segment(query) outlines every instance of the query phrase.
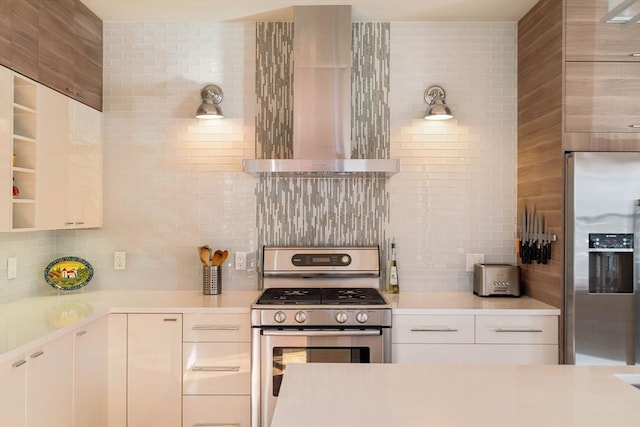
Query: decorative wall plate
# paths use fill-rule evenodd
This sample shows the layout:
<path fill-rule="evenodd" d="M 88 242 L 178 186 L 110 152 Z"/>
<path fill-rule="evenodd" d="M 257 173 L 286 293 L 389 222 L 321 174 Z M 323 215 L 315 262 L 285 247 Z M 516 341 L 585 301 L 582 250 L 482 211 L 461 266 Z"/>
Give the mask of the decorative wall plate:
<path fill-rule="evenodd" d="M 81 288 L 87 285 L 93 276 L 93 267 L 85 259 L 71 256 L 56 259 L 49 263 L 45 269 L 44 276 L 48 284 L 55 288 L 63 290 L 73 290 Z"/>

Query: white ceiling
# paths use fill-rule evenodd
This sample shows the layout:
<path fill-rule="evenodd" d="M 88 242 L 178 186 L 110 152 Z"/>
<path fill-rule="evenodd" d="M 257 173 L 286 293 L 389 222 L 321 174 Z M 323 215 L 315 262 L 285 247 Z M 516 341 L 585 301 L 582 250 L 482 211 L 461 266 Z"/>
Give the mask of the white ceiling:
<path fill-rule="evenodd" d="M 178 22 L 228 21 L 293 21 L 292 6 L 297 5 L 330 5 L 340 3 L 333 0 L 81 0 L 104 21 L 133 21 L 138 22 L 155 21 Z M 538 0 L 352 0 L 339 4 L 352 4 L 352 20 L 357 21 L 518 21 Z"/>

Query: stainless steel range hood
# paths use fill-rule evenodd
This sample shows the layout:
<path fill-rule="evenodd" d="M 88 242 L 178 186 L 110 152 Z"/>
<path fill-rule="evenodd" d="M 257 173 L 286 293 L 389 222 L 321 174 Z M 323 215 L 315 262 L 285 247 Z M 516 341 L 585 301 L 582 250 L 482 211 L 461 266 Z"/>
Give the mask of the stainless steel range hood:
<path fill-rule="evenodd" d="M 351 6 L 295 6 L 294 11 L 294 34 L 293 53 L 294 57 L 293 116 L 293 159 L 259 159 L 243 161 L 243 171 L 260 175 L 272 173 L 300 175 L 370 173 L 390 175 L 399 171 L 399 159 L 351 159 Z"/>

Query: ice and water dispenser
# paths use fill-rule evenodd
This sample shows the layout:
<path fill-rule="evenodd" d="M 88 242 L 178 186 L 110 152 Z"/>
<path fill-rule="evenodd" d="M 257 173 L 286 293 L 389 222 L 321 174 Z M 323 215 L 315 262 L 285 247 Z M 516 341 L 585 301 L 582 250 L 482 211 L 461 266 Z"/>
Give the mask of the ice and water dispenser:
<path fill-rule="evenodd" d="M 634 234 L 589 233 L 589 293 L 633 293 L 634 277 L 633 267 L 634 259 Z"/>

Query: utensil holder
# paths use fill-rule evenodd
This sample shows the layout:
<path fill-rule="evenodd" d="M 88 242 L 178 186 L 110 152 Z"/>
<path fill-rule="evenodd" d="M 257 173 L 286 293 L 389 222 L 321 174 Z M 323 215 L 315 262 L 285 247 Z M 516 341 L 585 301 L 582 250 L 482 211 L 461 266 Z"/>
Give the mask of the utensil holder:
<path fill-rule="evenodd" d="M 203 293 L 206 295 L 217 295 L 221 293 L 222 287 L 222 277 L 221 266 L 203 266 Z"/>

